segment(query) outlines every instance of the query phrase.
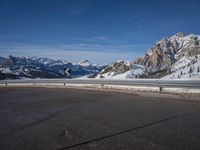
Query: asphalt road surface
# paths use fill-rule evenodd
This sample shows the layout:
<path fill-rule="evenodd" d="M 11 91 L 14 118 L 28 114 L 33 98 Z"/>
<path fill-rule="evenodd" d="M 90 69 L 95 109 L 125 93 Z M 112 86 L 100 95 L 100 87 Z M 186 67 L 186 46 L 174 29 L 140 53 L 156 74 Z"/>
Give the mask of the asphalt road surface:
<path fill-rule="evenodd" d="M 141 150 L 145 149 L 150 150 L 167 150 L 171 149 L 188 150 L 200 150 L 200 101 L 195 101 L 181 100 L 175 99 L 159 98 L 143 97 L 135 95 L 110 92 L 70 89 L 38 88 L 7 87 L 5 88 L 0 88 L 0 150 L 62 150 L 66 149 L 75 150 Z"/>

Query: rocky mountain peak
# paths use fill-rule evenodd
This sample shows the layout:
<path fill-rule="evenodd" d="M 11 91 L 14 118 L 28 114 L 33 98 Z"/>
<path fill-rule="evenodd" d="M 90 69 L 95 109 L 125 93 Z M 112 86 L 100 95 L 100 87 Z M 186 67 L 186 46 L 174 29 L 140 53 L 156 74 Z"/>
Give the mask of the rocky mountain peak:
<path fill-rule="evenodd" d="M 176 36 L 181 37 L 185 37 L 185 34 L 183 32 L 179 32 L 175 34 Z"/>
<path fill-rule="evenodd" d="M 148 72 L 154 72 L 170 68 L 171 65 L 174 64 L 177 59 L 181 59 L 184 55 L 188 55 L 188 56 L 200 54 L 200 36 L 190 35 L 185 36 L 184 33 L 180 32 L 169 38 L 164 38 L 162 39 L 158 42 L 151 48 L 148 51 L 144 57 L 139 58 L 134 61 L 134 63 L 142 65 L 146 67 Z"/>
<path fill-rule="evenodd" d="M 93 64 L 88 60 L 83 60 L 79 62 L 78 65 L 85 67 L 90 66 Z"/>

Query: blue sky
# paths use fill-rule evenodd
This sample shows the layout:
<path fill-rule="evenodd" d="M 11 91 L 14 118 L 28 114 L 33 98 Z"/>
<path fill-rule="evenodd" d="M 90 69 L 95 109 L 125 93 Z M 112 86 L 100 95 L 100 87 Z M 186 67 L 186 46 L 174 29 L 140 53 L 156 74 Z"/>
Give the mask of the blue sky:
<path fill-rule="evenodd" d="M 7 56 L 10 54 L 18 56 L 30 56 L 47 57 L 72 61 L 79 61 L 83 59 L 88 59 L 95 63 L 110 63 L 118 59 L 131 60 L 142 55 L 157 41 L 163 37 L 170 36 L 178 32 L 200 34 L 199 26 L 200 24 L 200 0 L 112 0 L 0 0 L 0 56 Z"/>

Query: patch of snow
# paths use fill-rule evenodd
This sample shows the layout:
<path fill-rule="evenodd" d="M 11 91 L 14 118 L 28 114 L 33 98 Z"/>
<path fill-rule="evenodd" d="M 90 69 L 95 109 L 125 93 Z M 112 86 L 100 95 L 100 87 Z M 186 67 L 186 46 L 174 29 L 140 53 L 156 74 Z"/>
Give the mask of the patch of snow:
<path fill-rule="evenodd" d="M 140 75 L 144 73 L 144 70 L 140 68 L 138 69 L 131 69 L 127 71 L 124 73 L 116 75 L 115 74 L 114 76 L 115 72 L 109 72 L 102 75 L 99 74 L 96 78 L 97 79 L 103 78 L 106 79 L 126 79 L 137 78 L 137 75 Z"/>

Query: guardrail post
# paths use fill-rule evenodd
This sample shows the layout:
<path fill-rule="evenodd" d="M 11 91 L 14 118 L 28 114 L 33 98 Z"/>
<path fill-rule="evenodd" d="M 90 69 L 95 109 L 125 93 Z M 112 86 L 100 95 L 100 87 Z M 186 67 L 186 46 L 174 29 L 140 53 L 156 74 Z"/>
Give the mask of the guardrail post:
<path fill-rule="evenodd" d="M 162 93 L 162 87 L 160 85 L 159 89 L 159 92 Z"/>
<path fill-rule="evenodd" d="M 64 83 L 64 86 L 66 86 L 66 83 Z"/>
<path fill-rule="evenodd" d="M 37 85 L 35 84 L 37 83 L 33 82 L 33 86 Z"/>
<path fill-rule="evenodd" d="M 161 94 L 162 92 L 162 88 L 163 90 L 162 85 L 162 80 L 158 80 L 159 93 Z"/>
<path fill-rule="evenodd" d="M 162 85 L 160 80 L 157 80 L 157 85 L 159 89 L 158 88 L 160 95 L 162 92 Z"/>
<path fill-rule="evenodd" d="M 5 85 L 6 86 L 9 84 L 6 82 Z"/>
<path fill-rule="evenodd" d="M 101 84 L 101 88 L 105 87 L 104 86 L 104 84 Z"/>

